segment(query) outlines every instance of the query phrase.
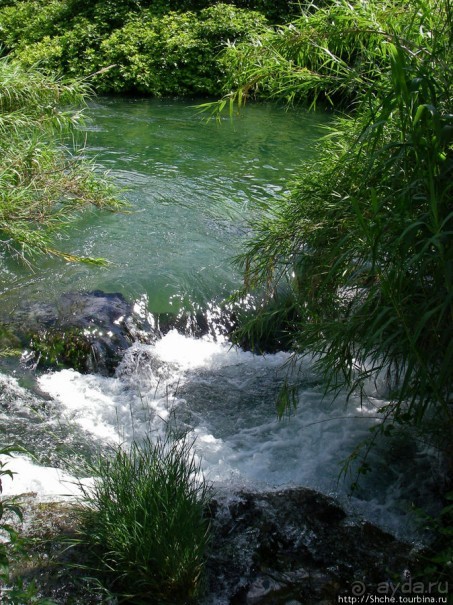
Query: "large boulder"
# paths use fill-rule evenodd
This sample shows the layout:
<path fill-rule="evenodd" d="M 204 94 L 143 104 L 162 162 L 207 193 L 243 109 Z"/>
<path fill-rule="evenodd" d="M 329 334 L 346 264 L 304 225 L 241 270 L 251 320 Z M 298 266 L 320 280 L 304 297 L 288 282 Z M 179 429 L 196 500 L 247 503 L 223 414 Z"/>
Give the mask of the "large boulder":
<path fill-rule="evenodd" d="M 145 311 L 140 305 L 128 302 L 120 293 L 91 292 L 70 292 L 63 295 L 54 303 L 33 303 L 21 305 L 8 321 L 23 345 L 30 351 L 29 360 L 40 367 L 70 367 L 81 372 L 96 372 L 107 375 L 113 374 L 126 349 L 137 339 L 148 342 L 155 338 L 155 332 Z"/>
<path fill-rule="evenodd" d="M 206 605 L 225 603 L 232 605 L 307 605 L 335 603 L 339 594 L 350 595 L 362 590 L 370 593 L 385 589 L 388 582 L 399 583 L 402 573 L 413 567 L 414 559 L 411 546 L 403 543 L 370 523 L 353 519 L 331 498 L 305 487 L 265 492 L 240 492 L 214 500 L 211 507 L 213 538 L 208 563 L 210 583 Z"/>

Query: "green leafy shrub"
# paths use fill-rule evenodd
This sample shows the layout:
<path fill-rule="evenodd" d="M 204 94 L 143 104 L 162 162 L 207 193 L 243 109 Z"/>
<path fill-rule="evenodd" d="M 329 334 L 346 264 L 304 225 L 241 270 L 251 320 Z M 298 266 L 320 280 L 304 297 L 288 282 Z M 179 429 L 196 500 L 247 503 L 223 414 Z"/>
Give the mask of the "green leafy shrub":
<path fill-rule="evenodd" d="M 110 589 L 133 603 L 146 603 L 175 605 L 190 602 L 201 593 L 205 550 L 207 546 L 209 525 L 204 513 L 208 497 L 208 489 L 200 474 L 189 443 L 185 440 L 172 442 L 168 440 L 152 443 L 148 437 L 142 444 L 134 443 L 129 451 L 120 447 L 109 457 L 100 459 L 91 471 L 97 476 L 93 488 L 84 488 L 81 512 L 83 527 L 80 540 L 90 548 L 95 558 L 92 566 L 102 573 Z"/>
<path fill-rule="evenodd" d="M 115 66 L 92 81 L 101 92 L 139 92 L 156 95 L 202 95 L 219 94 L 226 71 L 217 60 L 219 52 L 227 45 L 261 31 L 267 22 L 260 12 L 236 8 L 232 5 L 217 3 L 194 12 L 183 12 L 180 6 L 178 12 L 159 11 L 153 3 L 148 9 L 136 2 L 122 3 L 97 2 L 90 7 L 82 5 L 76 8 L 60 1 L 33 0 L 32 4 L 19 2 L 0 11 L 0 40 L 26 68 L 36 65 L 51 71 L 59 71 L 72 76 L 87 76 L 113 65 Z"/>
<path fill-rule="evenodd" d="M 50 36 L 45 36 L 37 42 L 30 45 L 23 43 L 16 48 L 14 56 L 24 67 L 31 68 L 38 66 L 41 70 L 45 70 L 49 73 L 55 73 L 62 72 L 71 77 L 84 77 L 91 76 L 103 66 L 102 58 L 99 54 L 102 37 L 102 33 L 97 23 L 89 21 L 84 16 L 73 20 L 71 29 L 60 35 Z"/>
<path fill-rule="evenodd" d="M 59 36 L 50 37 L 46 36 L 31 46 L 25 46 L 24 51 L 18 50 L 16 53 L 16 58 L 24 68 L 32 68 L 37 66 L 50 72 L 52 71 L 56 73 L 60 70 L 63 64 L 63 46 Z"/>
<path fill-rule="evenodd" d="M 187 0 L 142 0 L 141 5 L 147 7 L 157 14 L 162 14 L 173 11 L 198 11 L 221 4 L 226 4 L 234 6 L 241 9 L 245 9 L 253 11 L 259 11 L 274 23 L 286 21 L 289 15 L 299 12 L 301 6 L 307 5 L 307 2 L 297 3 L 290 0 L 226 0 Z"/>
<path fill-rule="evenodd" d="M 335 392 L 345 388 L 350 392 L 360 388 L 364 395 L 370 380 L 387 376 L 389 404 L 380 410 L 384 421 L 420 428 L 430 435 L 433 419 L 443 426 L 443 443 L 448 442 L 452 433 L 453 291 L 453 209 L 452 205 L 453 147 L 453 113 L 451 103 L 452 50 L 450 39 L 452 22 L 449 2 L 413 0 L 402 9 L 398 3 L 392 3 L 384 23 L 381 2 L 347 4 L 339 1 L 332 4 L 345 23 L 352 23 L 366 3 L 367 21 L 352 32 L 357 40 L 368 34 L 380 41 L 371 48 L 359 44 L 356 55 L 352 51 L 348 63 L 323 46 L 317 52 L 325 55 L 322 73 L 296 64 L 286 80 L 277 78 L 272 92 L 282 97 L 311 92 L 314 99 L 325 79 L 331 93 L 355 83 L 356 116 L 339 119 L 322 146 L 319 162 L 304 165 L 288 199 L 262 219 L 241 260 L 245 273 L 246 289 L 265 288 L 270 294 L 283 282 L 294 291 L 294 313 L 286 325 L 298 353 L 313 352 L 330 388 Z M 262 78 L 270 78 L 275 64 L 267 65 L 267 50 L 263 56 Z"/>
<path fill-rule="evenodd" d="M 220 90 L 224 75 L 217 61 L 217 55 L 227 42 L 239 39 L 249 35 L 251 31 L 258 31 L 264 26 L 265 20 L 259 13 L 239 10 L 229 6 L 220 5 L 203 10 L 198 14 L 189 12 L 181 13 L 170 13 L 158 18 L 148 11 L 144 11 L 130 21 L 122 28 L 115 31 L 101 43 L 100 52 L 101 61 L 97 67 L 116 65 L 97 79 L 96 84 L 100 90 L 121 92 L 134 90 L 155 95 L 189 95 L 214 94 Z"/>
<path fill-rule="evenodd" d="M 0 9 L 0 43 L 8 49 L 12 49 L 24 44 L 30 45 L 38 42 L 47 36 L 58 35 L 70 16 L 68 5 L 60 0 L 28 0 L 14 3 Z"/>

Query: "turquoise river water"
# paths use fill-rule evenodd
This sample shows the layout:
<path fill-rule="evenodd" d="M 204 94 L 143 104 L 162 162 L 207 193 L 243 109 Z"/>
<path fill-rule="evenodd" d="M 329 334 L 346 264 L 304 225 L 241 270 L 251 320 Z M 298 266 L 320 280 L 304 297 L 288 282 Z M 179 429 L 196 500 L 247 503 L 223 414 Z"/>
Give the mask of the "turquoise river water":
<path fill-rule="evenodd" d="M 151 431 L 158 435 L 174 418 L 193 438 L 206 475 L 217 486 L 253 485 L 267 489 L 284 485 L 304 485 L 337 495 L 350 510 L 403 535 L 409 530 L 407 512 L 424 487 L 436 482 L 431 452 L 408 441 L 378 450 L 373 455 L 373 473 L 364 483 L 364 491 L 348 499 L 348 485 L 338 481 L 340 463 L 376 424 L 376 411 L 384 402 L 378 385 L 370 385 L 368 400 L 338 398 L 335 403 L 323 397 L 323 389 L 307 358 L 299 362 L 299 407 L 290 419 L 276 420 L 275 399 L 284 377 L 288 352 L 260 357 L 233 347 L 221 339 L 195 339 L 173 331 L 152 345 L 134 344 L 125 356 L 115 376 L 83 375 L 71 370 L 37 373 L 25 380 L 18 367 L 7 365 L 0 374 L 0 408 L 4 439 L 22 442 L 37 456 L 37 463 L 22 455 L 10 463 L 19 474 L 4 486 L 6 493 L 37 492 L 41 498 L 55 498 L 71 490 L 69 470 L 62 460 L 72 451 L 81 456 L 102 444 L 132 441 Z M 85 155 L 95 160 L 125 192 L 131 211 L 117 214 L 90 212 L 74 222 L 58 243 L 61 250 L 107 258 L 112 264 L 102 269 L 44 259 L 34 269 L 21 268 L 6 258 L 0 259 L 0 291 L 3 310 L 13 309 L 20 301 L 54 301 L 65 292 L 97 289 L 119 293 L 154 312 L 176 310 L 185 305 L 220 301 L 240 285 L 241 275 L 231 264 L 258 216 L 281 200 L 301 161 L 313 159 L 316 145 L 331 117 L 264 105 L 247 107 L 239 117 L 206 124 L 188 103 L 168 101 L 101 99 L 89 106 Z"/>

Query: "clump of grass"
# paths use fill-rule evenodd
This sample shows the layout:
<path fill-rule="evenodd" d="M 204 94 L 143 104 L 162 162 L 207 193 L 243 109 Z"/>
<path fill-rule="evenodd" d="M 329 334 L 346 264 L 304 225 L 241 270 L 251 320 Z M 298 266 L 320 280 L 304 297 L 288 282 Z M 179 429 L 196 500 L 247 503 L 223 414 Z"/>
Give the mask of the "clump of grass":
<path fill-rule="evenodd" d="M 201 476 L 190 443 L 185 439 L 176 441 L 158 440 L 155 444 L 148 438 L 141 443 L 134 443 L 129 450 L 119 447 L 109 457 L 101 457 L 91 470 L 96 476 L 93 488 L 82 487 L 83 493 L 81 512 L 82 525 L 80 542 L 88 546 L 94 557 L 94 568 L 100 572 L 106 588 L 130 603 L 167 604 L 175 605 L 192 602 L 201 592 L 205 552 L 209 537 L 209 523 L 204 513 L 209 495 L 209 488 Z"/>

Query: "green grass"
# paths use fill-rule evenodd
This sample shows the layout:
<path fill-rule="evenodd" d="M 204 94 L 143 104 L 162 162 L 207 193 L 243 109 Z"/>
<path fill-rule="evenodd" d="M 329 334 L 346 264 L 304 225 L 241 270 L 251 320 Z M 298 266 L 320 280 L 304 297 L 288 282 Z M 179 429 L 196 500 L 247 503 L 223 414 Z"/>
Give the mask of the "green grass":
<path fill-rule="evenodd" d="M 80 260 L 96 263 L 103 262 L 97 259 L 75 257 L 70 251 L 58 250 L 54 244 L 54 235 L 67 227 L 71 221 L 84 207 L 91 206 L 113 210 L 120 207 L 114 188 L 96 174 L 93 166 L 80 160 L 76 155 L 69 153 L 66 143 L 76 136 L 76 128 L 82 118 L 81 110 L 89 93 L 88 87 L 83 82 L 65 82 L 55 77 L 43 74 L 36 68 L 25 68 L 4 57 L 0 62 L 0 151 L 2 158 L 0 169 L 0 249 L 25 261 L 40 253 L 52 254 L 68 261 Z"/>
<path fill-rule="evenodd" d="M 126 602 L 176 605 L 192 602 L 202 591 L 204 557 L 209 538 L 209 523 L 205 516 L 209 490 L 201 475 L 189 442 L 185 440 L 173 441 L 168 440 L 153 442 L 147 438 L 142 444 L 134 443 L 129 451 L 119 447 L 109 457 L 101 458 L 91 471 L 96 475 L 94 488 L 84 488 L 81 512 L 83 526 L 80 541 L 89 547 L 94 557 L 93 567 L 101 573 L 106 587 Z"/>

